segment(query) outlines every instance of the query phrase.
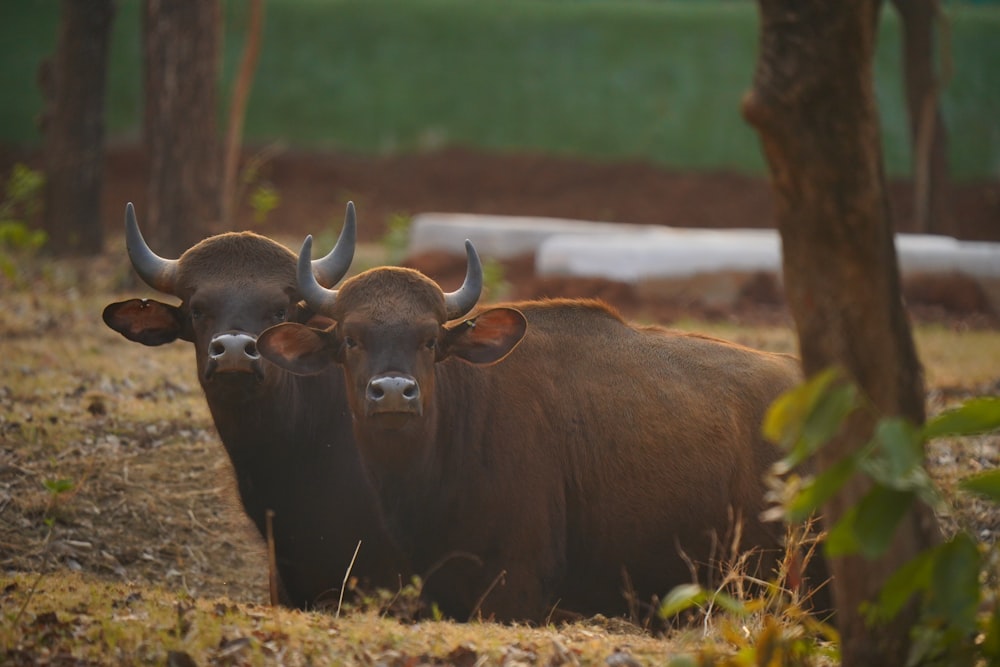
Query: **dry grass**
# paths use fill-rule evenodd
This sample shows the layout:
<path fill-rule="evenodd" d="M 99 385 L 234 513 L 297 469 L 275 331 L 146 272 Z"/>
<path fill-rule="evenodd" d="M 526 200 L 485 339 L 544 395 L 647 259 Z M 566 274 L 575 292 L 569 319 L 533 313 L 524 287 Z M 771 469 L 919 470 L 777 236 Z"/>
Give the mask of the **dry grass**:
<path fill-rule="evenodd" d="M 186 654 L 197 664 L 363 665 L 482 664 L 597 664 L 618 653 L 623 664 L 662 664 L 670 654 L 670 645 L 636 631 L 612 632 L 596 623 L 566 625 L 559 629 L 437 622 L 408 625 L 369 611 L 336 617 L 329 614 L 300 612 L 248 603 L 236 603 L 227 598 L 192 598 L 155 585 L 114 582 L 88 575 L 59 571 L 44 575 L 17 574 L 6 577 L 0 596 L 5 615 L 13 620 L 0 631 L 0 643 L 9 649 L 5 659 L 14 664 L 37 664 L 44 661 L 74 664 L 181 664 L 179 654 Z"/>
<path fill-rule="evenodd" d="M 768 640 L 784 646 L 804 639 L 792 616 L 760 612 L 751 619 L 734 620 L 716 611 L 658 638 L 628 623 L 602 620 L 545 628 L 432 622 L 411 625 L 370 612 L 356 612 L 339 617 L 267 608 L 267 562 L 259 539 L 239 509 L 225 455 L 215 433 L 196 379 L 190 345 L 174 344 L 153 350 L 127 341 L 105 327 L 99 315 L 108 301 L 145 292 L 129 284 L 129 273 L 118 256 L 84 264 L 34 263 L 27 267 L 30 279 L 17 286 L 1 282 L 0 341 L 0 646 L 11 664 L 185 664 L 183 654 L 198 664 L 461 664 L 662 664 L 689 655 L 736 655 Z M 1000 376 L 1000 331 L 964 330 L 937 325 L 918 329 L 917 338 L 926 365 L 932 409 L 939 409 L 968 394 L 996 393 Z M 1000 437 L 935 443 L 930 453 L 932 472 L 953 497 L 956 480 L 972 471 L 1000 465 Z M 681 324 L 766 349 L 794 351 L 794 337 L 787 328 Z M 943 517 L 949 527 L 964 526 L 985 542 L 994 543 L 1000 518 L 981 502 L 956 495 L 953 510 Z M 830 657 L 815 654 L 811 664 L 827 663 Z"/>

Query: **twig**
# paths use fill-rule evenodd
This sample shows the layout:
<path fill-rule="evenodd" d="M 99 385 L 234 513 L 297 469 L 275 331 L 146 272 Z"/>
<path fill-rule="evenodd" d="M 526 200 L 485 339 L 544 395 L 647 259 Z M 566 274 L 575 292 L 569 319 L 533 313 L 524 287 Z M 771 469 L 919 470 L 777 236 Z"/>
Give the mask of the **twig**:
<path fill-rule="evenodd" d="M 45 573 L 39 573 L 28 592 L 28 594 L 24 602 L 19 609 L 11 624 L 13 626 L 17 626 L 27 607 L 31 601 Z"/>
<path fill-rule="evenodd" d="M 392 597 L 381 611 L 380 613 L 380 617 L 385 618 L 403 592 L 404 586 L 401 575 L 397 575 L 397 589 Z"/>
<path fill-rule="evenodd" d="M 345 573 L 339 596 L 337 609 L 335 614 L 335 618 L 339 618 L 342 606 L 344 595 L 350 575 L 354 565 L 362 543 L 360 539 L 351 560 Z"/>
<path fill-rule="evenodd" d="M 266 532 L 268 552 L 269 582 L 269 587 L 270 603 L 273 608 L 279 605 L 278 581 L 278 577 L 276 561 L 276 550 L 273 532 L 273 523 L 274 511 L 270 509 L 266 509 Z"/>
<path fill-rule="evenodd" d="M 220 204 L 221 218 L 225 230 L 231 229 L 234 212 L 237 205 L 235 200 L 236 178 L 246 107 L 260 50 L 264 8 L 262 0 L 253 0 L 250 4 L 250 12 L 243 52 L 238 72 L 234 81 L 230 105 L 226 139 L 224 149 L 222 193 Z"/>
<path fill-rule="evenodd" d="M 477 600 L 469 616 L 468 620 L 471 621 L 479 612 L 481 606 L 487 597 L 506 575 L 507 571 L 505 570 L 501 570 L 484 592 Z"/>

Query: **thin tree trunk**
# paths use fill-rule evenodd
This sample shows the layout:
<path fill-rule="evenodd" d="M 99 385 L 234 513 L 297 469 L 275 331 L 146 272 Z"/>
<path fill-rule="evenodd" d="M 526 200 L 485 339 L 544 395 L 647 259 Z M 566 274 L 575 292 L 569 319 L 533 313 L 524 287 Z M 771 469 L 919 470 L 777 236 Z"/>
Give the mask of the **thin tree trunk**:
<path fill-rule="evenodd" d="M 935 25 L 940 25 L 941 17 L 938 0 L 892 0 L 902 22 L 904 76 L 913 159 L 914 205 L 915 227 L 917 231 L 947 233 L 951 227 L 948 204 L 948 138 L 939 103 L 941 83 L 935 69 Z"/>
<path fill-rule="evenodd" d="M 228 230 L 232 228 L 233 216 L 238 205 L 237 196 L 237 176 L 246 108 L 260 50 L 263 19 L 263 0 L 251 0 L 249 12 L 249 20 L 240 67 L 235 80 L 230 104 L 226 138 L 224 148 L 225 152 L 223 171 L 222 193 L 220 204 L 222 228 Z"/>
<path fill-rule="evenodd" d="M 804 372 L 809 376 L 832 365 L 840 366 L 865 392 L 882 415 L 902 415 L 919 424 L 924 421 L 923 378 L 900 295 L 898 269 L 885 186 L 872 66 L 881 0 L 758 0 L 761 14 L 760 53 L 752 89 L 744 99 L 743 112 L 748 121 L 757 128 L 770 169 L 778 226 L 783 242 L 784 285 L 797 330 Z M 873 599 L 893 571 L 940 538 L 932 512 L 918 504 L 900 526 L 886 555 L 872 562 L 857 556 L 831 559 L 832 587 L 842 641 L 844 666 L 902 664 L 910 646 L 909 630 L 916 618 L 914 605 L 885 626 L 868 627 L 858 609 Z M 822 470 L 866 442 L 872 432 L 874 417 L 864 416 L 851 420 L 841 438 L 819 452 L 816 465 Z M 858 476 L 824 507 L 824 522 L 828 527 L 860 500 L 871 484 Z"/>
<path fill-rule="evenodd" d="M 49 236 L 49 249 L 57 256 L 99 254 L 103 248 L 100 200 L 103 164 L 104 108 L 107 56 L 115 8 L 113 0 L 62 0 L 55 59 L 43 64 L 38 76 L 47 105 L 42 120 L 45 139 L 44 160 L 46 179 L 44 190 L 44 227 Z"/>
<path fill-rule="evenodd" d="M 168 0 L 146 0 L 143 13 L 145 45 L 145 96 L 144 137 L 149 160 L 149 184 L 147 210 L 143 213 L 144 229 L 150 230 L 151 244 L 161 253 L 175 256 L 208 234 L 211 226 L 217 223 L 219 214 L 220 160 L 217 132 L 217 84 L 221 12 L 218 0 L 200 0 L 196 2 L 172 2 Z"/>

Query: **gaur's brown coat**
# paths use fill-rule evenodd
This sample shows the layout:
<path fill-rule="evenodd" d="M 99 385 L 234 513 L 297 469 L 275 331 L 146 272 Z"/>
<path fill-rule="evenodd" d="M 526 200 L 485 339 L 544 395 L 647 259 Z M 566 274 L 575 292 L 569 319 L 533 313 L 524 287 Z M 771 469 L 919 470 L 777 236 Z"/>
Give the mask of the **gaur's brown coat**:
<path fill-rule="evenodd" d="M 390 532 L 418 572 L 426 573 L 425 593 L 448 614 L 461 620 L 479 612 L 503 620 L 544 620 L 555 607 L 578 613 L 626 613 L 628 587 L 640 603 L 692 579 L 690 560 L 703 578 L 710 577 L 713 561 L 729 558 L 734 516 L 742 523 L 740 548 L 778 551 L 784 528 L 759 520 L 765 505 L 763 476 L 780 453 L 760 436 L 762 419 L 770 401 L 799 381 L 799 366 L 793 358 L 754 350 L 709 337 L 628 324 L 605 304 L 588 300 L 533 301 L 485 309 L 460 322 L 448 322 L 441 288 L 423 275 L 408 269 L 380 268 L 350 278 L 322 309 L 336 324 L 325 330 L 290 324 L 270 328 L 260 338 L 261 354 L 296 373 L 318 372 L 336 361 L 344 368 L 358 447 L 378 493 Z M 396 391 L 395 406 L 384 407 L 388 393 Z"/>

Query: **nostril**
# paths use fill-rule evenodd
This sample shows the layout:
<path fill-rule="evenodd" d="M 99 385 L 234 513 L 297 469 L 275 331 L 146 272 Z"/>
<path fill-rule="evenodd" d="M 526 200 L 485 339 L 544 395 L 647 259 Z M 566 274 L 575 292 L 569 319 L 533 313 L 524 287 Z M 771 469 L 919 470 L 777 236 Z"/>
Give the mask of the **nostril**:
<path fill-rule="evenodd" d="M 251 341 L 247 342 L 244 348 L 245 355 L 252 359 L 256 359 L 260 356 L 257 350 L 255 341 Z"/>
<path fill-rule="evenodd" d="M 422 409 L 419 398 L 420 394 L 419 384 L 414 378 L 397 375 L 383 375 L 370 380 L 366 390 L 366 410 L 368 415 L 379 414 L 405 414 L 422 415 Z"/>
<path fill-rule="evenodd" d="M 209 352 L 210 356 L 214 357 L 218 357 L 222 356 L 225 352 L 225 348 L 224 344 L 220 341 L 211 341 L 209 348 Z"/>

